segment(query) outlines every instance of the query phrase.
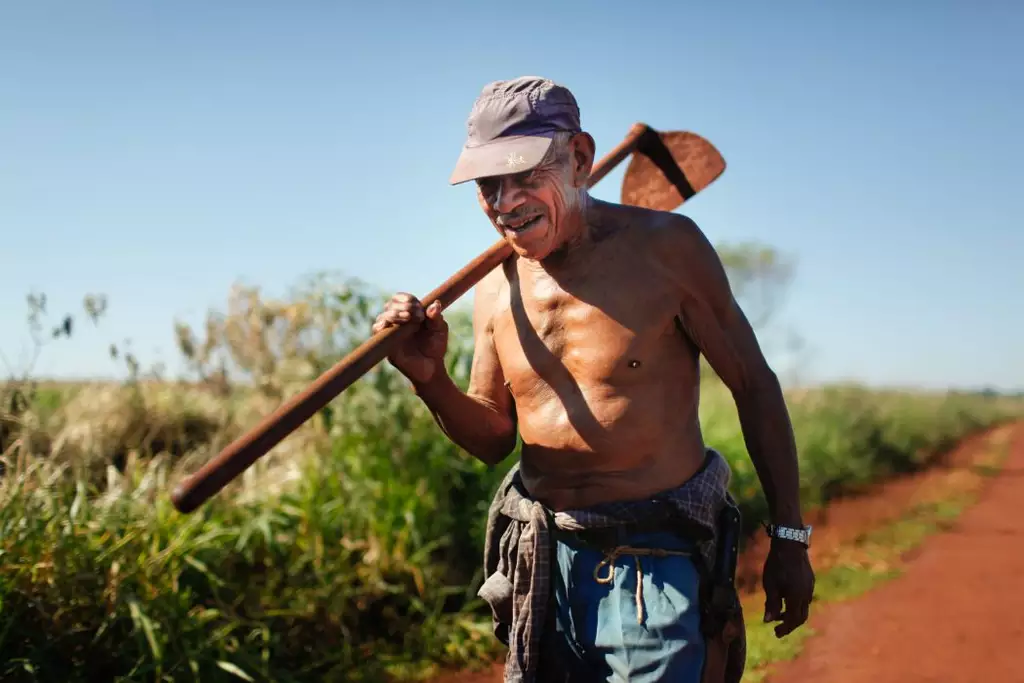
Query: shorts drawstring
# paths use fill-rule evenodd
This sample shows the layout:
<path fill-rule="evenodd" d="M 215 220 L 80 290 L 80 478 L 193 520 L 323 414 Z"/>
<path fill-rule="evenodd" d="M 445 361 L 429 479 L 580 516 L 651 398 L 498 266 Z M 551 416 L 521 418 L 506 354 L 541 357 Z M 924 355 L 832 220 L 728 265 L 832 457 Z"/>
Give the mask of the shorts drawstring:
<path fill-rule="evenodd" d="M 604 558 L 595 566 L 593 574 L 596 581 L 600 584 L 609 584 L 613 581 L 615 574 L 614 562 L 620 555 L 629 554 L 633 556 L 636 562 L 637 586 L 635 595 L 637 611 L 637 624 L 643 624 L 643 597 L 641 555 L 658 557 L 677 556 L 688 556 L 692 554 L 688 551 L 670 550 L 658 548 L 643 548 L 628 546 L 618 546 L 606 553 Z M 600 571 L 603 566 L 608 566 L 607 576 L 599 576 Z"/>

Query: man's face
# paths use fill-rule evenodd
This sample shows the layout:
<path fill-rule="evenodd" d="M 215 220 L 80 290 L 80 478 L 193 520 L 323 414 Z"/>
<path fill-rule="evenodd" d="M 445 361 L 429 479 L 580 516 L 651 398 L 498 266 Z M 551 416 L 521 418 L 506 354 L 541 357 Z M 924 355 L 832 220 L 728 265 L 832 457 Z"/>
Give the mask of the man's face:
<path fill-rule="evenodd" d="M 589 170 L 589 164 L 579 164 L 581 155 L 571 143 L 564 152 L 549 163 L 545 163 L 527 172 L 484 178 L 477 181 L 478 201 L 494 226 L 520 256 L 533 260 L 541 260 L 562 245 L 571 226 L 567 218 L 571 217 L 579 202 L 583 165 Z"/>

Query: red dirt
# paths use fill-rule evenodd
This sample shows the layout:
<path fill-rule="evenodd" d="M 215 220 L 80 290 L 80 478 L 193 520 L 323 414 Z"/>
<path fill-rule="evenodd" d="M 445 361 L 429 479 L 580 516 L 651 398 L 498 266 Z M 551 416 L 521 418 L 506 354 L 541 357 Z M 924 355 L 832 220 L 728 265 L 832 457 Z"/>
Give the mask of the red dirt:
<path fill-rule="evenodd" d="M 1014 430 L 1010 453 L 1001 474 L 989 483 L 979 502 L 965 511 L 951 530 L 928 539 L 908 564 L 904 575 L 873 590 L 856 600 L 831 605 L 810 620 L 817 634 L 807 640 L 801 656 L 777 668 L 768 679 L 772 683 L 868 683 L 913 683 L 930 681 L 999 682 L 1024 681 L 1019 649 L 1024 645 L 1024 592 L 1020 588 L 1024 573 L 1024 515 L 1020 514 L 1024 480 L 1024 424 Z"/>
<path fill-rule="evenodd" d="M 479 671 L 473 671 L 467 670 L 454 673 L 449 673 L 433 680 L 433 683 L 502 683 L 504 665 L 503 661 L 498 661 Z"/>
<path fill-rule="evenodd" d="M 814 526 L 810 556 L 811 561 L 816 573 L 820 573 L 832 564 L 840 547 L 851 542 L 866 532 L 896 521 L 914 505 L 940 498 L 945 494 L 950 472 L 967 466 L 979 449 L 983 449 L 993 431 L 987 430 L 966 438 L 954 448 L 938 457 L 934 463 L 925 470 L 882 481 L 867 487 L 856 495 L 833 500 L 826 507 L 811 511 L 805 515 L 807 523 Z M 738 562 L 737 571 L 737 584 L 742 594 L 749 596 L 759 591 L 762 569 L 769 547 L 769 538 L 762 533 L 749 540 Z"/>
<path fill-rule="evenodd" d="M 925 471 L 885 481 L 870 487 L 856 496 L 833 501 L 824 509 L 814 511 L 807 515 L 807 522 L 814 525 L 811 559 L 816 572 L 820 573 L 832 564 L 841 546 L 851 542 L 864 533 L 899 519 L 905 512 L 918 503 L 942 497 L 948 489 L 951 472 L 967 467 L 979 451 L 984 448 L 992 432 L 987 431 L 968 438 Z M 739 561 L 737 581 L 744 596 L 754 595 L 759 591 L 760 575 L 768 545 L 766 536 L 759 534 L 747 546 Z M 431 683 L 500 683 L 504 664 L 497 662 L 478 671 L 447 672 L 433 679 Z M 1016 429 L 1015 452 L 1006 464 L 1007 470 L 1024 472 L 1024 424 Z M 922 680 L 947 681 L 958 680 L 999 681 L 1024 680 L 1024 671 L 1020 677 L 982 677 L 952 678 L 947 675 L 936 678 L 877 678 L 871 683 L 884 683 L 888 680 Z M 818 678 L 809 674 L 785 674 L 780 666 L 769 683 L 782 683 L 824 680 L 847 683 L 846 679 Z M 943 604 L 947 615 L 961 613 L 959 603 L 954 609 L 944 594 L 942 600 L 932 599 L 941 610 Z M 822 634 L 825 622 L 812 606 L 811 624 Z M 1012 614 L 1024 629 L 1024 610 L 1019 610 Z M 817 637 L 807 640 L 809 654 Z M 757 618 L 760 614 L 748 614 L 747 620 Z M 1005 479 L 1014 479 L 1011 471 Z M 816 669 L 818 677 L 823 669 Z"/>

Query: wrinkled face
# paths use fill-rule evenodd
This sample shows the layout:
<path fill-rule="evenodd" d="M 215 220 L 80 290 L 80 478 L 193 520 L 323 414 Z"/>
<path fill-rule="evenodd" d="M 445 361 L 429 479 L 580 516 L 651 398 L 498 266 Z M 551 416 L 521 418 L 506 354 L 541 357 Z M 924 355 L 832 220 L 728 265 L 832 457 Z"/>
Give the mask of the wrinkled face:
<path fill-rule="evenodd" d="M 590 139 L 584 132 L 563 148 L 557 149 L 539 166 L 528 172 L 484 178 L 477 180 L 478 199 L 482 208 L 497 230 L 520 256 L 533 260 L 542 260 L 565 243 L 575 228 L 592 157 L 587 144 Z"/>

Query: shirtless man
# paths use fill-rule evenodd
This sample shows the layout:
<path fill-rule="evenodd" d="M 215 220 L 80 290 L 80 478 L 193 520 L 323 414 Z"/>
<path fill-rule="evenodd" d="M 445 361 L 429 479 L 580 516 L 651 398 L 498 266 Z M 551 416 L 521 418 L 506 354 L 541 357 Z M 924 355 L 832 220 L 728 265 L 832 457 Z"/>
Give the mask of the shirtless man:
<path fill-rule="evenodd" d="M 685 487 L 704 473 L 716 452 L 704 445 L 698 417 L 699 356 L 702 352 L 734 396 L 750 456 L 759 474 L 776 531 L 764 569 L 765 621 L 781 621 L 775 632 L 781 638 L 806 622 L 814 584 L 798 496 L 798 467 L 792 430 L 780 385 L 733 295 L 717 253 L 693 221 L 683 216 L 595 200 L 585 189 L 596 151 L 592 137 L 580 129 L 577 102 L 568 90 L 545 79 L 526 77 L 487 85 L 471 110 L 468 139 L 450 182 L 476 181 L 480 207 L 515 253 L 476 285 L 473 319 L 475 346 L 469 390 L 464 394 L 446 373 L 447 326 L 437 305 L 426 310 L 411 294 L 395 294 L 374 324 L 374 330 L 397 324 L 418 324 L 418 332 L 388 360 L 406 376 L 450 440 L 486 464 L 498 464 L 515 449 L 517 432 L 523 442 L 517 476 L 519 495 L 543 507 L 547 522 L 519 520 L 522 537 L 553 535 L 552 588 L 558 604 L 541 623 L 511 627 L 516 673 L 505 680 L 551 680 L 552 659 L 521 654 L 540 638 L 592 672 L 576 678 L 562 670 L 557 680 L 699 681 L 703 661 L 693 540 L 679 535 L 628 530 L 618 539 L 634 547 L 659 543 L 670 555 L 642 557 L 642 586 L 635 585 L 641 551 L 613 558 L 588 546 L 564 519 L 578 513 L 645 501 Z M 525 584 L 508 568 L 499 578 L 509 598 Z M 611 583 L 595 582 L 600 562 Z M 543 596 L 526 602 L 543 611 Z"/>

